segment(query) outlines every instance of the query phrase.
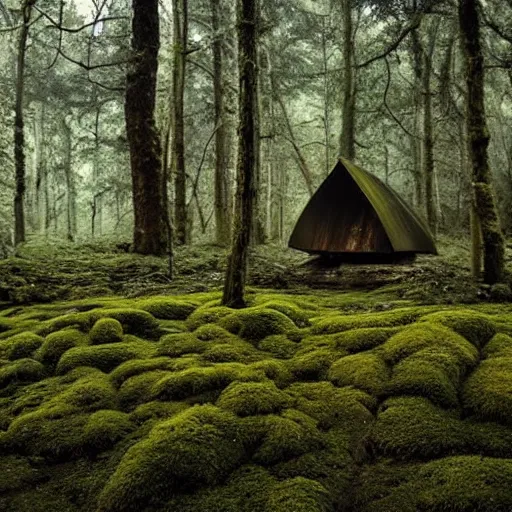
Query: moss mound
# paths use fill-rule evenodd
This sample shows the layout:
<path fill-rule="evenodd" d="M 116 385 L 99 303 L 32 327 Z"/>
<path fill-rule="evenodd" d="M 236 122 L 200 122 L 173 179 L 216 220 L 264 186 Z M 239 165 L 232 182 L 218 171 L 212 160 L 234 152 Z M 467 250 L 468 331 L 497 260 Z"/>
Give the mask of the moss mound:
<path fill-rule="evenodd" d="M 223 317 L 219 320 L 219 324 L 227 330 L 249 341 L 257 343 L 264 338 L 271 335 L 288 333 L 296 331 L 297 327 L 287 316 L 280 312 L 275 310 L 256 307 L 240 310 Z"/>
<path fill-rule="evenodd" d="M 57 364 L 63 354 L 72 348 L 87 344 L 87 338 L 83 333 L 75 329 L 66 329 L 64 330 L 49 334 L 45 339 L 42 345 L 36 354 L 36 358 L 46 365 L 53 367 Z"/>
<path fill-rule="evenodd" d="M 99 410 L 90 415 L 84 427 L 83 434 L 83 442 L 88 450 L 97 451 L 101 451 L 112 448 L 117 442 L 133 431 L 135 427 L 128 414 L 113 410 Z"/>
<path fill-rule="evenodd" d="M 26 358 L 33 358 L 35 351 L 43 344 L 44 340 L 41 336 L 31 332 L 24 332 L 8 338 L 4 341 L 0 341 L 0 356 L 6 357 L 10 360 L 14 360 Z"/>
<path fill-rule="evenodd" d="M 278 412 L 286 406 L 289 400 L 287 395 L 283 392 L 279 390 L 273 382 L 270 381 L 266 382 L 235 382 L 229 385 L 222 393 L 217 403 L 217 406 L 230 411 L 240 416 L 246 416 L 258 414 L 265 414 Z"/>
<path fill-rule="evenodd" d="M 299 380 L 326 380 L 328 371 L 334 361 L 339 358 L 339 353 L 328 349 L 319 349 L 296 354 L 289 362 L 290 369 L 295 378 Z"/>
<path fill-rule="evenodd" d="M 233 310 L 224 306 L 213 306 L 205 305 L 198 308 L 190 315 L 186 321 L 187 326 L 192 332 L 205 324 L 217 323 L 222 318 L 231 314 Z"/>
<path fill-rule="evenodd" d="M 316 481 L 301 477 L 296 477 L 277 484 L 271 491 L 268 499 L 267 510 L 275 512 L 287 512 L 292 510 L 295 512 L 326 512 L 334 510 L 332 504 L 329 493 L 321 484 Z"/>
<path fill-rule="evenodd" d="M 123 329 L 122 325 L 118 320 L 111 318 L 102 318 L 97 321 L 92 328 L 89 335 L 92 344 L 106 344 L 120 342 L 123 340 Z"/>
<path fill-rule="evenodd" d="M 196 308 L 195 304 L 182 300 L 171 298 L 154 297 L 154 298 L 147 299 L 138 303 L 138 307 L 143 310 L 148 312 L 156 318 L 158 319 L 173 320 L 185 320 Z"/>
<path fill-rule="evenodd" d="M 98 511 L 119 512 L 139 511 L 177 492 L 189 492 L 205 485 L 213 485 L 221 481 L 235 468 L 239 465 L 244 455 L 244 449 L 239 435 L 237 419 L 233 414 L 210 405 L 193 407 L 174 417 L 155 426 L 147 438 L 130 448 L 121 461 L 116 471 L 105 487 L 99 499 Z"/>
<path fill-rule="evenodd" d="M 478 416 L 485 419 L 495 420 L 509 424 L 512 424 L 512 358 L 504 357 L 495 357 L 482 362 L 475 372 L 471 374 L 466 382 L 463 393 L 465 407 Z"/>
<path fill-rule="evenodd" d="M 89 313 L 91 319 L 94 323 L 97 318 L 108 317 L 117 320 L 122 324 L 123 328 L 127 333 L 144 337 L 152 338 L 157 337 L 160 331 L 159 324 L 155 317 L 148 312 L 136 309 L 124 308 L 119 308 L 94 310 Z"/>
<path fill-rule="evenodd" d="M 484 358 L 503 357 L 512 357 L 512 337 L 506 334 L 498 333 L 492 338 L 482 350 L 482 354 Z"/>
<path fill-rule="evenodd" d="M 193 332 L 197 339 L 208 342 L 211 341 L 215 341 L 219 342 L 232 340 L 234 336 L 226 330 L 219 326 L 213 323 L 209 323 L 200 326 Z"/>
<path fill-rule="evenodd" d="M 336 348 L 345 350 L 349 353 L 355 353 L 372 349 L 384 343 L 394 334 L 400 331 L 401 327 L 368 327 L 348 330 L 338 334 L 334 338 Z"/>
<path fill-rule="evenodd" d="M 168 334 L 162 337 L 158 343 L 157 350 L 157 354 L 161 356 L 178 357 L 182 355 L 194 353 L 199 354 L 203 352 L 207 347 L 206 343 L 197 339 L 196 335 L 189 333 L 180 333 L 178 334 Z"/>
<path fill-rule="evenodd" d="M 434 323 L 439 323 L 448 327 L 468 340 L 477 348 L 481 348 L 493 337 L 496 332 L 496 323 L 487 315 L 470 310 L 438 312 L 423 316 L 422 320 Z"/>
<path fill-rule="evenodd" d="M 109 372 L 124 362 L 131 359 L 136 359 L 153 356 L 154 348 L 150 343 L 136 342 L 120 343 L 100 345 L 77 347 L 68 350 L 61 358 L 57 366 L 56 372 L 59 374 L 64 374 L 75 368 L 82 366 L 88 366 L 93 367 L 105 372 Z"/>
<path fill-rule="evenodd" d="M 0 389 L 14 383 L 32 382 L 36 382 L 45 377 L 46 373 L 45 367 L 39 362 L 29 358 L 25 358 L 10 362 L 0 367 Z"/>
<path fill-rule="evenodd" d="M 328 373 L 328 379 L 338 386 L 347 386 L 351 385 L 369 392 L 374 395 L 382 394 L 388 382 L 390 373 L 389 368 L 378 354 L 369 352 L 363 352 L 363 353 L 346 356 L 334 362 L 331 367 Z"/>
<path fill-rule="evenodd" d="M 267 352 L 275 357 L 282 359 L 291 359 L 299 347 L 297 343 L 292 341 L 285 335 L 274 335 L 264 338 L 258 345 L 259 350 Z"/>
<path fill-rule="evenodd" d="M 310 326 L 309 316 L 310 318 L 310 312 L 309 314 L 295 304 L 288 301 L 280 300 L 273 300 L 266 302 L 262 303 L 261 306 L 263 308 L 275 310 L 285 315 L 293 321 L 297 327 L 302 328 Z"/>

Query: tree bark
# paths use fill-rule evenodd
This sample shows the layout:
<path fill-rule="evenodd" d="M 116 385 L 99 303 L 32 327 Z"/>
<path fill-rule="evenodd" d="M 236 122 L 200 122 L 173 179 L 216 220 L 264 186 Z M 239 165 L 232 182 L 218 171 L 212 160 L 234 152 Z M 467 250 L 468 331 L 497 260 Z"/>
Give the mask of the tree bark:
<path fill-rule="evenodd" d="M 491 173 L 488 160 L 488 146 L 490 138 L 486 122 L 484 95 L 484 71 L 483 58 L 480 40 L 480 25 L 477 0 L 459 0 L 459 22 L 465 61 L 467 86 L 466 107 L 466 117 L 469 148 L 469 156 L 473 185 L 475 211 L 477 220 L 480 224 L 483 243 L 483 277 L 485 283 L 490 284 L 498 282 L 503 279 L 504 267 L 504 242 L 494 196 Z"/>
<path fill-rule="evenodd" d="M 222 42 L 220 38 L 220 0 L 211 0 L 213 39 L 212 45 L 213 55 L 213 73 L 215 124 L 216 128 L 215 139 L 215 199 L 214 203 L 215 213 L 215 237 L 217 245 L 227 246 L 231 238 L 231 201 L 228 162 L 228 153 L 226 145 L 226 131 L 224 82 L 223 77 L 223 55 Z"/>
<path fill-rule="evenodd" d="M 343 64 L 344 72 L 343 97 L 342 128 L 340 138 L 340 147 L 339 151 L 340 155 L 352 161 L 355 159 L 355 116 L 356 96 L 354 70 L 353 26 L 352 17 L 352 0 L 342 0 L 343 22 Z"/>
<path fill-rule="evenodd" d="M 172 122 L 173 130 L 173 135 L 171 153 L 171 167 L 175 182 L 175 201 L 174 205 L 175 227 L 175 239 L 177 244 L 186 244 L 188 240 L 187 233 L 187 225 L 186 177 L 184 131 L 184 104 L 186 61 L 188 30 L 188 7 L 187 0 L 173 0 L 173 77 L 172 84 L 173 118 Z"/>
<path fill-rule="evenodd" d="M 164 255 L 169 242 L 165 225 L 165 208 L 162 190 L 162 178 L 159 135 L 155 125 L 154 117 L 159 43 L 159 27 L 158 0 L 133 0 L 132 4 L 133 10 L 132 61 L 127 74 L 125 108 L 126 126 L 130 152 L 133 193 L 134 221 L 134 252 L 145 254 Z"/>
<path fill-rule="evenodd" d="M 66 213 L 67 239 L 73 243 L 75 240 L 77 226 L 76 207 L 76 189 L 72 166 L 72 135 L 70 126 L 69 126 L 64 118 L 61 123 L 64 139 L 64 168 L 66 187 Z"/>
<path fill-rule="evenodd" d="M 228 263 L 224 288 L 222 303 L 232 307 L 241 307 L 245 306 L 244 292 L 248 261 L 248 252 L 253 224 L 253 210 L 255 193 L 254 180 L 256 161 L 256 143 L 257 129 L 255 123 L 255 112 L 258 107 L 257 102 L 257 50 L 256 46 L 257 6 L 257 0 L 237 0 L 238 57 L 239 77 L 239 147 L 237 165 L 237 188 L 235 221 L 232 248 Z"/>
<path fill-rule="evenodd" d="M 22 5 L 23 23 L 21 27 L 18 48 L 16 80 L 15 118 L 14 141 L 15 176 L 16 188 L 14 202 L 15 234 L 14 241 L 16 245 L 25 241 L 25 213 L 24 204 L 26 188 L 25 177 L 26 166 L 25 159 L 25 148 L 24 117 L 23 113 L 24 91 L 25 62 L 30 21 L 35 0 L 25 0 Z"/>

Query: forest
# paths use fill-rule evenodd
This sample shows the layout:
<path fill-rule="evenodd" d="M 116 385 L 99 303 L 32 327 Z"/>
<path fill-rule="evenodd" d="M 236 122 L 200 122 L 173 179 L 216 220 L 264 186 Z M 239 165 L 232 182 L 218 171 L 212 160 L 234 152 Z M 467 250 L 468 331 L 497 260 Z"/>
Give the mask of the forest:
<path fill-rule="evenodd" d="M 512 42 L 512 0 L 0 0 L 0 392 L 0 510 L 7 512 L 473 512 L 512 511 Z"/>

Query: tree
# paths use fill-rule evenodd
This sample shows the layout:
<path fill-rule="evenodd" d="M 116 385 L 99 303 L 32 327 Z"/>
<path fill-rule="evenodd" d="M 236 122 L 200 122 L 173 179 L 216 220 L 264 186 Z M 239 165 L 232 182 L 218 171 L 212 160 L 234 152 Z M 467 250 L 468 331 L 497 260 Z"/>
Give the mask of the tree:
<path fill-rule="evenodd" d="M 256 142 L 257 131 L 256 127 L 257 91 L 257 54 L 256 41 L 258 2 L 254 0 L 238 0 L 237 7 L 238 53 L 239 81 L 239 130 L 237 170 L 237 189 L 234 232 L 231 253 L 229 257 L 224 287 L 222 304 L 233 307 L 241 307 L 245 306 L 244 292 L 248 261 L 248 252 L 253 226 L 253 213 L 255 192 L 256 154 L 258 146 Z"/>
<path fill-rule="evenodd" d="M 480 38 L 480 24 L 477 0 L 459 0 L 459 23 L 465 62 L 467 90 L 466 101 L 466 118 L 469 147 L 469 157 L 473 187 L 473 199 L 478 222 L 473 224 L 481 229 L 473 229 L 472 238 L 482 236 L 483 242 L 484 283 L 492 284 L 498 282 L 503 278 L 504 262 L 504 241 L 501 231 L 500 223 L 496 206 L 488 157 L 489 134 L 487 126 L 484 99 L 484 66 Z"/>
<path fill-rule="evenodd" d="M 22 24 L 18 44 L 16 83 L 15 118 L 14 145 L 16 189 L 14 201 L 15 233 L 15 243 L 16 245 L 25 241 L 25 217 L 24 204 L 26 188 L 25 175 L 25 146 L 24 117 L 23 113 L 24 105 L 25 62 L 31 17 L 35 0 L 24 0 L 22 4 Z"/>
<path fill-rule="evenodd" d="M 166 208 L 164 204 L 162 186 L 163 188 L 159 135 L 155 125 L 154 116 L 159 43 L 159 23 L 158 0 L 133 0 L 132 37 L 132 62 L 127 72 L 125 107 L 126 128 L 130 151 L 131 169 L 133 192 L 134 224 L 134 251 L 143 254 L 163 255 L 171 242 L 168 238 L 168 231 L 166 227 Z"/>
<path fill-rule="evenodd" d="M 188 9 L 187 0 L 173 0 L 173 69 L 172 92 L 172 123 L 173 133 L 171 153 L 171 168 L 175 178 L 175 227 L 176 243 L 183 244 L 187 243 L 187 216 L 185 150 L 185 143 L 184 105 L 186 64 L 188 29 Z"/>

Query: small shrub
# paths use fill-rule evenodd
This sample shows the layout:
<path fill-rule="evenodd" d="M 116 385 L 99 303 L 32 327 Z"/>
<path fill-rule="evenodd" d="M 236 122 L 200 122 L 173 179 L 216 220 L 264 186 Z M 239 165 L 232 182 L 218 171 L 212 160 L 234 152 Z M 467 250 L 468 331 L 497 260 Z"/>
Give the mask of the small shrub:
<path fill-rule="evenodd" d="M 490 293 L 490 301 L 500 303 L 505 302 L 510 302 L 512 299 L 512 291 L 510 285 L 505 283 L 497 283 L 491 286 Z"/>
<path fill-rule="evenodd" d="M 122 325 L 119 321 L 112 318 L 102 318 L 97 321 L 92 328 L 89 334 L 92 344 L 106 344 L 120 342 L 123 340 L 123 329 Z"/>

